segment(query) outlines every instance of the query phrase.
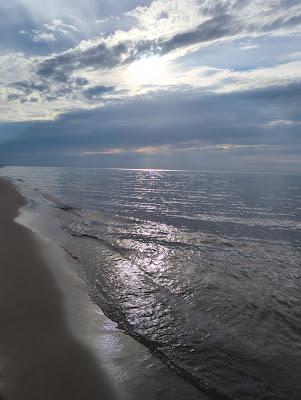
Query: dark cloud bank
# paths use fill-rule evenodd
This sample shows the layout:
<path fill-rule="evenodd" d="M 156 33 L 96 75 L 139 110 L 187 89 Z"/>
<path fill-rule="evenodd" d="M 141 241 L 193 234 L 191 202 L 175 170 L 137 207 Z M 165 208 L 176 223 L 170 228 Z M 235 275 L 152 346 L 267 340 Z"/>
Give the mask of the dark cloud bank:
<path fill-rule="evenodd" d="M 252 170 L 286 170 L 285 160 L 290 171 L 301 170 L 301 165 L 291 160 L 298 158 L 296 150 L 301 144 L 299 106 L 301 102 L 301 85 L 293 85 L 245 92 L 220 95 L 209 95 L 172 93 L 111 105 L 88 111 L 79 111 L 65 114 L 54 121 L 24 124 L 22 133 L 15 138 L 2 144 L 0 150 L 0 164 L 20 164 L 43 165 L 76 165 L 110 167 L 129 167 L 133 168 L 148 167 L 201 169 L 206 166 L 215 169 L 234 169 L 240 167 Z M 132 152 L 132 148 L 159 147 L 150 153 Z M 213 149 L 218 144 L 237 145 L 230 149 Z M 109 152 L 116 148 L 121 152 L 114 154 L 91 154 L 97 152 Z M 159 146 L 168 146 L 162 153 Z M 291 121 L 287 125 L 280 121 Z"/>

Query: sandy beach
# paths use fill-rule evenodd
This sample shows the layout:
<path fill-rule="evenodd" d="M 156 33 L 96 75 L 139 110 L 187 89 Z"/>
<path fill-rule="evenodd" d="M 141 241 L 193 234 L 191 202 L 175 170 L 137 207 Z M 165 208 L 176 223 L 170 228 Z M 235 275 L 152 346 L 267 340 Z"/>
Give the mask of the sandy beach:
<path fill-rule="evenodd" d="M 110 399 L 114 398 L 107 382 L 98 368 L 92 354 L 70 334 L 64 320 L 64 314 L 61 294 L 41 255 L 33 234 L 29 230 L 13 221 L 17 214 L 18 208 L 24 205 L 24 199 L 20 196 L 12 185 L 1 180 L 0 187 L 0 239 L 1 243 L 0 262 L 0 280 L 1 284 L 0 299 L 1 328 L 0 333 L 0 379 L 2 398 L 7 399 L 100 399 Z"/>
<path fill-rule="evenodd" d="M 61 255 L 50 254 L 50 244 L 45 242 L 29 229 L 15 221 L 19 210 L 26 202 L 11 183 L 0 178 L 0 313 L 1 319 L 0 342 L 0 399 L 8 400 L 113 399 L 186 399 L 204 399 L 206 396 L 179 377 L 153 356 L 140 344 L 115 327 L 90 300 L 84 289 L 82 282 L 69 270 L 60 268 L 63 261 Z"/>

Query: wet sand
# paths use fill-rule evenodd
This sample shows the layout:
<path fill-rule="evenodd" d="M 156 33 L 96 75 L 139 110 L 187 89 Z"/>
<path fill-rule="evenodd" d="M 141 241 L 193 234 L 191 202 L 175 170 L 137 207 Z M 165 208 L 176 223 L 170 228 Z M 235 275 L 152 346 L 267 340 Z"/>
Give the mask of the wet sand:
<path fill-rule="evenodd" d="M 205 395 L 171 371 L 159 360 L 149 354 L 146 348 L 119 330 L 90 300 L 79 277 L 70 269 L 62 267 L 63 260 L 62 255 L 51 252 L 51 243 L 45 242 L 31 230 L 15 221 L 19 208 L 25 204 L 25 200 L 12 184 L 0 178 L 0 369 L 0 400 L 75 400 L 79 399 L 150 400 L 187 400 L 208 399 Z"/>

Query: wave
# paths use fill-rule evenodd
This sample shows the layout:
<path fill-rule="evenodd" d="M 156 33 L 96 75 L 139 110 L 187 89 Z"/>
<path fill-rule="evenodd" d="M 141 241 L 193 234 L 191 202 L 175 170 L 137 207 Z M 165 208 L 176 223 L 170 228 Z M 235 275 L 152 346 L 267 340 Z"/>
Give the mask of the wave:
<path fill-rule="evenodd" d="M 238 400 L 245 398 L 283 400 L 288 398 L 297 399 L 298 380 L 296 355 L 301 342 L 297 327 L 301 320 L 299 305 L 300 251 L 294 241 L 298 241 L 299 221 L 277 218 L 267 219 L 230 216 L 227 212 L 218 214 L 208 199 L 209 208 L 202 213 L 194 211 L 189 215 L 172 210 L 170 205 L 151 198 L 151 190 L 145 191 L 145 197 L 140 193 L 132 193 L 131 202 L 122 192 L 122 201 L 108 209 L 109 196 L 103 197 L 101 205 L 95 197 L 86 198 L 84 189 L 77 199 L 74 194 L 72 184 L 68 181 L 72 190 L 66 194 L 56 196 L 39 187 L 31 192 L 31 209 L 45 204 L 63 229 L 64 236 L 55 238 L 74 261 L 78 272 L 86 282 L 90 295 L 108 317 L 117 322 L 119 327 L 142 343 L 180 375 L 214 398 Z M 186 194 L 174 200 L 172 207 L 180 207 Z M 103 191 L 100 184 L 93 195 L 101 195 Z M 27 183 L 19 181 L 23 189 Z M 225 196 L 212 197 L 223 200 Z M 186 201 L 185 207 L 190 207 L 190 203 Z M 135 202 L 140 195 L 141 202 Z M 190 223 L 195 218 L 197 224 Z"/>

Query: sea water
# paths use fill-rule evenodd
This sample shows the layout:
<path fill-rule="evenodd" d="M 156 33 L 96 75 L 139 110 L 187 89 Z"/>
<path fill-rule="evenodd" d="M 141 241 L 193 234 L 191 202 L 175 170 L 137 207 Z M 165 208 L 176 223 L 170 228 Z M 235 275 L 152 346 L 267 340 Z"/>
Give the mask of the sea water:
<path fill-rule="evenodd" d="M 182 171 L 6 167 L 1 169 L 1 175 L 11 177 L 29 198 L 28 208 L 38 213 L 42 205 L 48 208 L 65 234 L 60 244 L 76 261 L 78 272 L 86 282 L 90 295 L 108 317 L 117 322 L 119 327 L 140 341 L 178 373 L 215 398 L 246 400 L 275 399 L 300 400 L 301 340 L 300 272 L 301 236 L 301 175 L 244 174 Z"/>

